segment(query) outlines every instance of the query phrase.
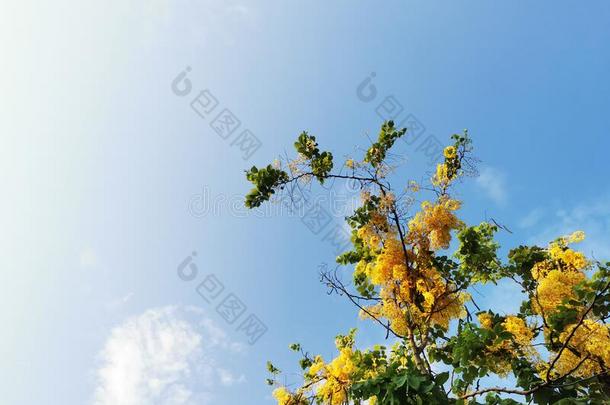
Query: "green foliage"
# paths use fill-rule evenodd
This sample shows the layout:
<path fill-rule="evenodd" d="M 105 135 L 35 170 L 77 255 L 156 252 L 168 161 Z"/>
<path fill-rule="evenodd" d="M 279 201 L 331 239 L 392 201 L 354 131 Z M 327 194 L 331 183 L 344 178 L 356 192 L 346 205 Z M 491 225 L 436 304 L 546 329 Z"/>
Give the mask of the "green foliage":
<path fill-rule="evenodd" d="M 280 373 L 281 371 L 272 364 L 271 362 L 267 361 L 266 365 L 267 367 L 268 372 L 275 375 Z"/>
<path fill-rule="evenodd" d="M 602 319 L 606 319 L 610 317 L 610 293 L 607 292 L 606 288 L 610 283 L 610 262 L 604 265 L 598 262 L 598 270 L 593 275 L 590 282 L 586 283 L 586 291 L 581 293 L 577 290 L 577 295 L 585 294 L 586 297 L 587 293 L 590 300 L 592 292 L 605 291 L 603 294 L 598 294 L 594 303 L 592 303 L 592 313 L 593 315 Z"/>
<path fill-rule="evenodd" d="M 373 195 L 365 202 L 360 207 L 356 208 L 351 216 L 346 217 L 346 220 L 352 229 L 351 241 L 352 241 L 353 250 L 345 252 L 337 257 L 337 263 L 345 265 L 350 264 L 354 264 L 362 260 L 369 262 L 374 258 L 370 248 L 364 244 L 357 234 L 357 230 L 369 223 L 371 219 L 371 214 L 377 210 L 379 206 L 380 198 Z M 371 298 L 374 294 L 375 288 L 370 282 L 369 278 L 362 272 L 354 272 L 354 284 L 358 292 L 365 298 Z"/>
<path fill-rule="evenodd" d="M 495 225 L 485 222 L 477 226 L 466 227 L 460 231 L 457 235 L 460 244 L 455 256 L 460 262 L 460 270 L 465 275 L 469 275 L 472 282 L 485 282 L 498 280 L 501 276 L 500 271 L 501 267 L 497 254 L 497 250 L 500 246 L 493 238 L 498 229 Z"/>
<path fill-rule="evenodd" d="M 523 246 L 523 245 L 509 251 L 508 255 L 509 263 L 504 269 L 506 274 L 510 276 L 513 275 L 517 276 L 522 280 L 522 284 L 526 289 L 526 291 L 533 291 L 536 284 L 532 277 L 531 272 L 532 268 L 535 264 L 544 260 L 548 257 L 547 251 L 537 246 Z"/>
<path fill-rule="evenodd" d="M 254 165 L 247 173 L 246 176 L 249 181 L 254 184 L 254 188 L 246 195 L 245 202 L 245 206 L 248 208 L 254 208 L 260 206 L 263 202 L 268 201 L 277 188 L 283 186 L 289 179 L 288 174 L 284 171 L 268 165 L 267 167 L 259 169 Z"/>
<path fill-rule="evenodd" d="M 445 154 L 444 162 L 447 167 L 447 174 L 448 178 L 452 179 L 461 174 L 462 164 L 462 159 L 466 153 L 471 150 L 471 140 L 466 129 L 462 134 L 456 134 L 452 135 L 451 139 L 455 141 L 453 146 L 454 152 L 453 156 Z"/>
<path fill-rule="evenodd" d="M 353 230 L 357 230 L 369 223 L 371 219 L 371 214 L 379 209 L 380 197 L 373 194 L 369 199 L 360 206 L 356 208 L 351 216 L 345 217 L 348 224 Z"/>
<path fill-rule="evenodd" d="M 578 309 L 566 303 L 561 303 L 553 313 L 547 314 L 547 324 L 553 329 L 558 332 L 564 331 L 565 327 L 576 322 L 578 317 L 579 313 Z"/>
<path fill-rule="evenodd" d="M 320 183 L 324 183 L 326 177 L 333 167 L 333 155 L 329 152 L 320 152 L 315 136 L 310 135 L 304 131 L 299 136 L 294 145 L 297 152 L 309 160 L 312 173 L 317 178 Z"/>
<path fill-rule="evenodd" d="M 352 231 L 351 239 L 353 247 L 353 250 L 345 252 L 336 258 L 336 263 L 345 265 L 357 263 L 362 260 L 370 263 L 373 259 L 370 248 L 363 243 L 362 239 L 359 238 L 356 230 Z M 354 272 L 353 277 L 355 287 L 362 297 L 366 298 L 370 298 L 374 296 L 375 288 L 366 275 L 362 272 Z"/>
<path fill-rule="evenodd" d="M 509 405 L 520 404 L 520 403 L 510 398 L 501 398 L 498 394 L 494 393 L 490 393 L 486 395 L 484 404 L 489 405 Z"/>
<path fill-rule="evenodd" d="M 336 345 L 338 349 L 348 348 L 352 348 L 354 346 L 355 342 L 355 334 L 357 330 L 355 328 L 351 328 L 347 335 L 342 335 L 340 334 L 336 336 L 335 341 Z"/>
<path fill-rule="evenodd" d="M 296 151 L 308 159 L 312 159 L 316 156 L 319 156 L 320 152 L 315 136 L 311 136 L 304 130 L 298 137 L 294 144 Z"/>
<path fill-rule="evenodd" d="M 351 239 L 353 246 L 353 250 L 344 253 L 337 257 L 336 261 L 340 264 L 354 264 L 363 259 L 368 261 L 372 259 L 371 251 L 369 247 L 364 244 L 362 239 L 358 237 L 356 230 L 352 231 Z"/>
<path fill-rule="evenodd" d="M 373 256 L 369 247 L 364 244 L 357 234 L 357 230 L 368 223 L 371 218 L 371 213 L 376 211 L 379 205 L 380 198 L 377 196 L 371 196 L 363 205 L 357 208 L 351 216 L 346 217 L 346 220 L 352 228 L 351 242 L 352 240 L 353 250 L 345 252 L 336 258 L 337 263 L 345 265 L 357 263 L 362 260 L 369 262 L 372 260 Z M 357 291 L 364 297 L 369 298 L 373 296 L 374 288 L 367 276 L 362 273 L 354 272 L 354 281 Z"/>
<path fill-rule="evenodd" d="M 369 163 L 375 168 L 379 166 L 382 161 L 386 158 L 387 151 L 394 145 L 395 141 L 406 133 L 406 128 L 400 129 L 396 129 L 394 126 L 394 122 L 390 120 L 383 123 L 377 141 L 371 145 L 371 147 L 367 150 L 364 161 Z"/>
<path fill-rule="evenodd" d="M 354 283 L 356 290 L 360 293 L 362 297 L 366 298 L 370 298 L 374 297 L 375 293 L 375 287 L 370 281 L 368 277 L 363 273 L 355 273 L 353 277 L 354 277 Z"/>
<path fill-rule="evenodd" d="M 464 392 L 479 379 L 495 372 L 498 363 L 504 363 L 513 361 L 513 357 L 508 349 L 503 349 L 504 342 L 511 342 L 513 338 L 512 334 L 504 329 L 502 325 L 504 318 L 496 314 L 489 312 L 492 317 L 492 328 L 483 328 L 468 322 L 460 322 L 457 333 L 448 340 L 447 344 L 439 348 L 430 348 L 429 353 L 430 360 L 440 361 L 452 367 L 455 374 L 452 389 L 456 392 Z M 490 403 L 503 403 L 493 396 L 488 399 L 496 401 Z M 499 347 L 492 353 L 487 350 L 492 346 Z M 512 369 L 515 370 L 515 364 Z"/>
<path fill-rule="evenodd" d="M 420 405 L 448 403 L 448 398 L 442 385 L 449 379 L 449 373 L 440 373 L 435 377 L 420 372 L 409 358 L 405 367 L 401 367 L 396 363 L 389 364 L 381 373 L 372 378 L 365 379 L 352 385 L 351 392 L 354 397 L 366 399 L 376 395 L 379 405 L 400 405 L 415 404 Z M 373 352 L 372 357 L 376 357 Z"/>
<path fill-rule="evenodd" d="M 458 288 L 464 288 L 469 284 L 470 277 L 461 270 L 460 265 L 446 256 L 433 256 L 432 259 L 432 263 L 437 270 L 447 279 L 450 279 L 454 281 Z"/>

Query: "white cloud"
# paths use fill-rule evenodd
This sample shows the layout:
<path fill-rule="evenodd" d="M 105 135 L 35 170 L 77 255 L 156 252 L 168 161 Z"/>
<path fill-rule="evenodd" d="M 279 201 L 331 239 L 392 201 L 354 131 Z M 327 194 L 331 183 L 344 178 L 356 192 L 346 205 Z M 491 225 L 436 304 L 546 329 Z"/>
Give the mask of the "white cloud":
<path fill-rule="evenodd" d="M 541 231 L 537 232 L 530 238 L 530 242 L 543 246 L 560 236 L 566 235 L 578 230 L 584 231 L 586 235 L 586 240 L 578 245 L 578 249 L 600 261 L 610 260 L 610 195 L 592 201 L 584 202 L 573 207 L 558 209 L 538 209 L 539 219 L 530 225 L 545 224 Z M 528 223 L 527 217 L 521 222 Z"/>
<path fill-rule="evenodd" d="M 96 405 L 204 405 L 213 404 L 213 388 L 220 385 L 229 386 L 246 381 L 244 376 L 235 374 L 219 364 L 220 357 L 242 350 L 241 346 L 230 342 L 225 333 L 209 319 L 204 318 L 201 310 L 190 308 L 165 307 L 156 309 L 151 309 L 136 317 L 131 318 L 113 330 L 100 355 L 101 365 L 97 372 L 97 385 L 92 402 Z"/>
<path fill-rule="evenodd" d="M 221 368 L 220 367 L 217 371 L 221 382 L 223 386 L 232 386 L 236 384 L 237 383 L 245 382 L 245 376 L 243 375 L 238 376 L 234 375 L 231 371 Z"/>
<path fill-rule="evenodd" d="M 126 305 L 129 301 L 133 298 L 134 294 L 133 292 L 129 292 L 129 293 L 111 300 L 106 303 L 105 304 L 105 308 L 109 311 L 115 311 Z"/>
<path fill-rule="evenodd" d="M 498 205 L 503 205 L 507 202 L 506 179 L 505 174 L 497 169 L 488 166 L 481 168 L 479 176 L 476 180 L 477 186 L 481 188 L 487 195 L 491 199 Z"/>
<path fill-rule="evenodd" d="M 529 228 L 539 223 L 540 222 L 544 215 L 544 211 L 538 208 L 537 208 L 531 211 L 530 212 L 518 222 L 519 227 L 524 228 Z"/>
<path fill-rule="evenodd" d="M 250 30 L 257 29 L 260 25 L 260 19 L 256 9 L 239 0 L 207 0 L 188 2 L 178 2 L 170 0 L 161 0 L 147 1 L 137 0 L 134 8 L 139 16 L 143 16 L 152 32 L 159 32 L 159 30 L 170 30 L 184 39 L 203 43 L 220 40 L 224 45 L 233 45 L 239 36 L 237 33 L 242 29 Z"/>

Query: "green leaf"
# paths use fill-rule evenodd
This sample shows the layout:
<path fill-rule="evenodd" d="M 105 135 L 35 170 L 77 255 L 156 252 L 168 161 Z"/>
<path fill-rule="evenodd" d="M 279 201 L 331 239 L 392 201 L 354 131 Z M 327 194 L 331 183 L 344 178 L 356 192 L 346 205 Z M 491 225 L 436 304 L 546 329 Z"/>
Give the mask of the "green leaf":
<path fill-rule="evenodd" d="M 408 384 L 411 387 L 416 390 L 418 390 L 423 379 L 414 375 L 411 374 L 407 376 Z"/>
<path fill-rule="evenodd" d="M 405 374 L 400 375 L 393 378 L 392 381 L 395 385 L 397 388 L 401 388 L 409 378 L 408 374 L 405 373 Z"/>
<path fill-rule="evenodd" d="M 441 386 L 448 380 L 450 375 L 449 372 L 444 372 L 439 374 L 435 377 L 435 381 L 437 385 Z"/>

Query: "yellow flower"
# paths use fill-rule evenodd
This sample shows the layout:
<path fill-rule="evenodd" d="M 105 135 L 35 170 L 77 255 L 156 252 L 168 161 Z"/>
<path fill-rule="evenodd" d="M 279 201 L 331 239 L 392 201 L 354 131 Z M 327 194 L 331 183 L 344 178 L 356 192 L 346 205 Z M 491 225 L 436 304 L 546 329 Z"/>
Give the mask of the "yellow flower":
<path fill-rule="evenodd" d="M 435 205 L 428 202 L 422 202 L 422 211 L 418 212 L 409 223 L 409 233 L 408 237 L 414 242 L 428 244 L 432 250 L 448 248 L 451 240 L 451 231 L 461 227 L 462 223 L 453 212 L 461 207 L 459 201 L 447 198 L 439 200 Z"/>
<path fill-rule="evenodd" d="M 477 316 L 480 323 L 483 328 L 490 329 L 492 328 L 492 322 L 493 316 L 486 312 L 483 313 L 477 315 Z"/>
<path fill-rule="evenodd" d="M 288 390 L 284 387 L 278 387 L 280 388 L 275 389 L 272 394 L 274 398 L 278 401 L 278 405 L 289 405 L 291 400 L 292 396 Z"/>
<path fill-rule="evenodd" d="M 521 356 L 522 352 L 530 360 L 535 361 L 539 359 L 538 353 L 531 343 L 534 336 L 532 329 L 527 325 L 523 319 L 513 315 L 508 315 L 501 324 L 505 330 L 511 333 L 514 341 L 517 345 L 519 349 L 516 349 L 514 343 L 510 340 L 504 340 L 488 346 L 487 351 L 491 354 L 496 354 L 504 352 L 510 352 L 512 356 Z M 501 377 L 506 377 L 512 369 L 510 363 L 507 359 L 495 358 L 491 369 Z M 493 317 L 487 312 L 477 315 L 481 326 L 486 329 L 491 329 L 493 326 Z"/>
<path fill-rule="evenodd" d="M 352 374 L 356 371 L 356 367 L 352 359 L 353 353 L 351 348 L 343 348 L 335 359 L 326 366 L 324 374 L 325 382 L 321 385 L 316 394 L 319 399 L 325 404 L 334 405 L 342 405 L 346 403 L 347 397 L 347 390 L 352 378 Z"/>
<path fill-rule="evenodd" d="M 585 233 L 582 231 L 575 231 L 568 237 L 568 241 L 571 243 L 577 243 L 582 242 L 585 238 Z"/>
<path fill-rule="evenodd" d="M 354 167 L 354 161 L 352 159 L 348 159 L 345 163 L 346 167 L 350 168 L 351 169 L 355 168 Z"/>
<path fill-rule="evenodd" d="M 548 249 L 550 256 L 555 260 L 560 260 L 567 265 L 572 267 L 577 270 L 581 270 L 588 266 L 589 263 L 583 253 L 575 251 L 569 248 L 565 248 L 558 243 L 551 243 Z"/>
<path fill-rule="evenodd" d="M 444 204 L 447 209 L 453 211 L 459 210 L 461 206 L 461 202 L 459 200 L 455 200 L 449 198 L 445 200 Z"/>
<path fill-rule="evenodd" d="M 575 252 L 575 251 L 571 249 L 567 249 L 563 254 L 562 259 L 565 263 L 569 265 L 574 267 L 575 269 L 579 270 L 583 269 L 588 266 L 588 262 L 585 257 L 583 253 L 579 252 Z"/>
<path fill-rule="evenodd" d="M 431 308 L 435 301 L 435 297 L 434 294 L 428 291 L 426 291 L 422 293 L 422 294 L 424 298 L 425 304 L 424 304 L 427 308 Z"/>
<path fill-rule="evenodd" d="M 309 376 L 314 376 L 323 369 L 325 365 L 323 360 L 321 356 L 316 356 L 316 357 L 313 363 L 310 367 L 309 372 L 308 371 Z"/>
<path fill-rule="evenodd" d="M 524 320 L 516 316 L 507 316 L 503 324 L 504 328 L 509 332 L 513 334 L 515 341 L 522 346 L 525 346 L 530 344 L 533 337 L 533 333 L 530 328 L 526 325 Z"/>
<path fill-rule="evenodd" d="M 562 258 L 563 254 L 563 247 L 556 243 L 553 243 L 549 246 L 548 251 L 550 255 L 553 259 L 558 260 Z"/>
<path fill-rule="evenodd" d="M 544 277 L 552 270 L 554 270 L 554 266 L 552 262 L 548 260 L 543 260 L 543 261 L 536 263 L 532 268 L 531 272 L 532 276 L 535 280 L 539 280 L 540 278 Z"/>
<path fill-rule="evenodd" d="M 452 159 L 456 157 L 456 148 L 453 146 L 447 146 L 444 150 L 444 154 L 445 158 L 450 159 Z"/>
<path fill-rule="evenodd" d="M 447 165 L 443 163 L 438 163 L 440 164 L 437 164 L 436 172 L 433 177 L 432 179 L 432 183 L 437 186 L 445 187 L 446 186 L 450 183 L 450 180 L 448 176 L 448 169 Z"/>
<path fill-rule="evenodd" d="M 537 312 L 544 312 L 548 316 L 549 311 L 555 311 L 565 298 L 569 299 L 574 297 L 573 287 L 585 279 L 585 274 L 575 271 L 568 271 L 564 272 L 556 269 L 550 271 L 544 276 L 539 279 L 539 284 L 537 288 L 537 298 L 533 301 L 534 307 Z"/>
<path fill-rule="evenodd" d="M 381 244 L 381 239 L 378 235 L 374 235 L 369 239 L 369 243 L 370 247 L 375 249 L 379 247 L 380 242 Z"/>
<path fill-rule="evenodd" d="M 570 340 L 570 346 L 576 349 L 576 353 L 570 350 L 564 350 L 554 366 L 552 375 L 556 374 L 563 375 L 573 370 L 578 366 L 574 374 L 576 376 L 587 377 L 595 373 L 602 372 L 598 361 L 584 360 L 584 356 L 600 360 L 606 365 L 610 364 L 610 334 L 608 326 L 586 318 L 581 325 L 574 324 L 566 328 L 559 337 L 559 342 L 565 342 L 572 333 L 575 326 L 577 328 Z"/>

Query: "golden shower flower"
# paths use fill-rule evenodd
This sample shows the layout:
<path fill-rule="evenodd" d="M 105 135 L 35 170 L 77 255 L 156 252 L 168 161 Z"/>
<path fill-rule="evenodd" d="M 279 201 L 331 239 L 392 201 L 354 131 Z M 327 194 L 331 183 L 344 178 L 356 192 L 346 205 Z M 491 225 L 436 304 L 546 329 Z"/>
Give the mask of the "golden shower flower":
<path fill-rule="evenodd" d="M 444 150 L 444 154 L 445 158 L 450 159 L 452 159 L 456 157 L 457 153 L 455 146 L 447 146 Z"/>

